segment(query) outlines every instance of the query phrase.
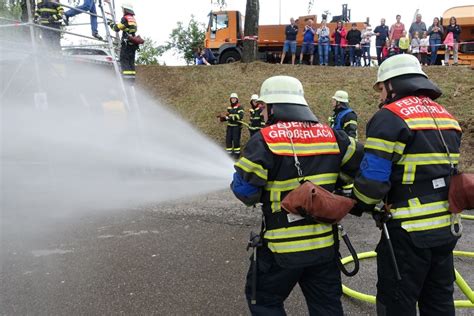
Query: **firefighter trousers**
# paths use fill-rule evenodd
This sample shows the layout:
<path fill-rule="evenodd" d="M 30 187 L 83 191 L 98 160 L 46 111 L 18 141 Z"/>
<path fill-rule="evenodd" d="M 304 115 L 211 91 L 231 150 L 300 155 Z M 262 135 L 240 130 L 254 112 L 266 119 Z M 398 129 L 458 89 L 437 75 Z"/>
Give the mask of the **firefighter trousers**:
<path fill-rule="evenodd" d="M 226 135 L 226 151 L 231 155 L 239 156 L 241 148 L 240 149 L 241 130 L 241 126 L 227 126 Z"/>
<path fill-rule="evenodd" d="M 257 287 L 256 304 L 252 305 L 250 301 L 252 290 L 252 262 L 248 273 L 245 289 L 246 296 L 251 314 L 257 316 L 263 316 L 286 315 L 284 308 L 284 302 L 295 286 L 298 283 L 305 297 L 309 311 L 309 315 L 342 316 L 343 312 L 341 301 L 342 292 L 341 277 L 340 272 L 335 260 L 312 266 L 301 268 L 283 268 L 278 265 L 271 252 L 267 247 L 263 246 L 258 248 L 257 257 Z"/>
<path fill-rule="evenodd" d="M 135 67 L 135 57 L 136 51 L 138 47 L 125 41 L 122 41 L 120 53 L 120 61 L 122 72 L 123 79 L 131 83 L 134 83 L 136 74 Z"/>
<path fill-rule="evenodd" d="M 378 316 L 392 315 L 415 316 L 417 301 L 420 314 L 430 316 L 441 315 L 446 316 L 455 315 L 453 296 L 455 278 L 452 253 L 457 241 L 431 248 L 419 248 L 414 245 L 408 233 L 400 227 L 392 227 L 390 231 L 390 237 L 402 279 L 397 281 L 386 240 L 383 235 L 376 249 L 377 255 L 377 273 L 378 277 L 377 288 L 377 312 Z"/>

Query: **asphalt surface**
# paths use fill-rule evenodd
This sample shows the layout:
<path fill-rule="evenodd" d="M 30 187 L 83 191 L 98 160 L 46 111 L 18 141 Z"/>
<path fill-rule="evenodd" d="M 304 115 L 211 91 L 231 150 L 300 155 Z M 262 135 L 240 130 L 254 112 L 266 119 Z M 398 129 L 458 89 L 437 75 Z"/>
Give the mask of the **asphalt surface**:
<path fill-rule="evenodd" d="M 196 198 L 131 210 L 127 210 L 63 219 L 51 219 L 45 224 L 26 218 L 20 224 L 2 220 L 0 286 L 0 315 L 118 315 L 248 315 L 243 290 L 249 255 L 245 249 L 250 230 L 258 230 L 260 223 L 259 210 L 242 206 L 227 190 Z M 351 216 L 344 220 L 344 226 L 352 238 L 353 244 L 359 252 L 374 250 L 380 234 L 368 217 L 356 218 Z M 371 294 L 375 294 L 376 272 L 374 260 L 361 261 L 361 271 L 353 278 L 344 278 L 344 283 L 355 289 Z M 343 304 L 346 315 L 372 315 L 376 312 L 372 305 L 344 297 Z M 307 312 L 302 294 L 297 287 L 285 304 L 288 315 L 303 315 Z M 474 259 L 456 259 L 456 266 L 469 284 L 474 287 Z M 460 250 L 473 250 L 474 222 L 465 221 L 464 235 L 458 244 Z M 458 310 L 458 315 L 474 315 L 474 310 Z M 466 299 L 456 290 L 456 298 Z"/>

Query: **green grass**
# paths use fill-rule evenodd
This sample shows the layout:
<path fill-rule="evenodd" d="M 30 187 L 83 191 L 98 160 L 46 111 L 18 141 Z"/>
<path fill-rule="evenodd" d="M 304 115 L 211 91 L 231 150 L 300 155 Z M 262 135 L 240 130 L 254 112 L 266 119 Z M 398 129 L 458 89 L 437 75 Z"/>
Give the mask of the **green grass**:
<path fill-rule="evenodd" d="M 138 83 L 150 93 L 175 110 L 199 129 L 219 143 L 224 143 L 225 125 L 218 122 L 216 115 L 225 111 L 231 91 L 238 93 L 241 103 L 248 110 L 250 96 L 259 92 L 260 85 L 266 78 L 276 75 L 287 75 L 296 77 L 303 83 L 306 98 L 317 117 L 324 123 L 332 113 L 331 97 L 337 89 L 347 90 L 350 97 L 350 105 L 359 115 L 359 133 L 364 140 L 366 123 L 378 108 L 378 95 L 372 88 L 376 75 L 376 68 L 323 67 L 300 65 L 296 66 L 267 64 L 258 62 L 249 64 L 231 64 L 208 67 L 200 66 L 176 67 L 154 66 L 142 66 L 138 68 Z M 429 77 L 443 90 L 443 96 L 436 100 L 447 108 L 460 122 L 464 131 L 462 148 L 461 169 L 474 171 L 474 71 L 467 67 L 425 67 L 424 68 Z M 245 131 L 243 135 L 243 143 L 247 140 L 249 134 Z M 248 111 L 244 120 L 248 121 Z"/>

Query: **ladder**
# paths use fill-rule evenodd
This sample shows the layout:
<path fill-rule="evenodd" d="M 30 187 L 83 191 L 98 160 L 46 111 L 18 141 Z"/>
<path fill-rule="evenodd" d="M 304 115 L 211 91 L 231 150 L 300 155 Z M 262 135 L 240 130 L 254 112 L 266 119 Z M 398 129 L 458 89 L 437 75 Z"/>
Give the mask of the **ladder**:
<path fill-rule="evenodd" d="M 108 24 L 109 19 L 116 22 L 115 11 L 115 5 L 114 0 L 98 0 L 100 11 L 101 9 L 102 19 L 105 27 L 106 33 L 106 37 L 108 45 L 108 48 L 113 59 L 113 64 L 116 75 L 117 76 L 124 100 L 125 105 L 128 111 L 131 110 L 128 96 L 127 92 L 122 76 L 121 70 L 119 65 L 117 61 L 112 33 Z M 107 4 L 110 12 L 105 12 L 103 3 Z M 119 35 L 118 32 L 115 32 L 116 38 L 119 39 Z"/>

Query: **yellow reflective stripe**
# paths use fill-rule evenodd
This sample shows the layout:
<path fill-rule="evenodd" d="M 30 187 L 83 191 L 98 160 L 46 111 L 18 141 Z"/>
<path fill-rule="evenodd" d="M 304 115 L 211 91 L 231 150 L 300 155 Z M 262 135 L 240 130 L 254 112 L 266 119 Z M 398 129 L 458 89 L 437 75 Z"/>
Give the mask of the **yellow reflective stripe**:
<path fill-rule="evenodd" d="M 371 205 L 379 203 L 382 200 L 380 199 L 374 199 L 362 194 L 354 185 L 353 192 L 356 197 L 356 198 L 360 200 L 366 204 Z"/>
<path fill-rule="evenodd" d="M 421 231 L 429 230 L 434 229 L 450 226 L 451 222 L 451 214 L 447 214 L 442 216 L 419 220 L 406 221 L 402 222 L 401 226 L 408 232 Z"/>
<path fill-rule="evenodd" d="M 121 30 L 125 29 L 125 25 L 121 23 L 117 23 L 116 26 L 118 28 Z"/>
<path fill-rule="evenodd" d="M 261 165 L 255 163 L 244 157 L 241 157 L 235 164 L 235 166 L 240 168 L 245 171 L 249 173 L 253 173 L 259 177 L 264 180 L 267 180 L 268 175 L 268 171 L 264 169 Z"/>
<path fill-rule="evenodd" d="M 418 198 L 408 200 L 410 206 L 394 209 L 390 209 L 394 219 L 400 219 L 414 217 L 429 215 L 448 211 L 449 206 L 448 201 L 440 201 L 431 203 L 421 204 Z"/>
<path fill-rule="evenodd" d="M 297 241 L 285 242 L 268 242 L 268 246 L 271 251 L 275 253 L 289 253 L 307 251 L 319 249 L 328 247 L 334 245 L 334 240 L 332 234 L 331 235 L 323 237 L 301 240 Z"/>
<path fill-rule="evenodd" d="M 357 126 L 358 124 L 358 122 L 354 120 L 351 120 L 347 122 L 343 125 L 343 128 L 347 127 L 348 125 L 353 124 Z"/>
<path fill-rule="evenodd" d="M 402 165 L 411 164 L 421 165 L 440 164 L 448 164 L 450 163 L 448 158 L 447 153 L 425 153 L 423 154 L 407 154 L 402 156 L 402 157 L 396 164 Z M 451 153 L 450 156 L 453 163 L 457 164 L 459 161 L 460 153 Z"/>
<path fill-rule="evenodd" d="M 270 191 L 270 196 L 271 208 L 273 213 L 282 211 L 281 210 L 281 202 L 280 204 L 281 198 L 281 192 L 279 191 Z"/>
<path fill-rule="evenodd" d="M 437 126 L 433 120 L 434 119 L 428 118 L 414 118 L 412 119 L 406 119 L 405 121 L 410 128 L 413 129 L 422 129 L 426 128 L 433 129 L 437 129 Z M 453 129 L 461 131 L 461 127 L 460 127 L 458 122 L 454 119 L 446 118 L 436 118 L 436 122 L 440 128 L 441 128 Z"/>
<path fill-rule="evenodd" d="M 393 142 L 378 138 L 369 137 L 366 141 L 365 148 L 369 149 L 373 149 L 383 151 L 388 153 L 391 154 L 394 152 L 399 154 L 402 155 L 406 145 L 403 143 L 396 141 L 398 142 Z"/>
<path fill-rule="evenodd" d="M 309 225 L 291 227 L 288 227 L 270 230 L 266 231 L 263 238 L 272 240 L 275 239 L 281 239 L 299 237 L 303 237 L 307 236 L 323 234 L 332 231 L 332 226 L 325 224 L 313 224 Z"/>
<path fill-rule="evenodd" d="M 340 151 L 337 143 L 328 142 L 326 143 L 314 143 L 308 144 L 294 143 L 294 152 L 291 143 L 266 143 L 271 151 L 276 154 L 291 154 L 293 155 L 295 151 L 297 155 L 298 154 L 320 154 L 325 153 L 332 154 L 336 154 L 340 153 Z"/>
<path fill-rule="evenodd" d="M 44 8 L 40 8 L 36 11 L 42 12 L 41 13 L 45 12 L 52 13 L 57 13 L 57 9 Z"/>
<path fill-rule="evenodd" d="M 402 179 L 402 184 L 411 184 L 413 183 L 415 179 L 416 169 L 416 165 L 414 164 L 408 164 L 404 166 L 404 171 Z"/>
<path fill-rule="evenodd" d="M 125 70 L 121 72 L 124 74 L 136 74 L 136 71 L 130 70 Z"/>
<path fill-rule="evenodd" d="M 269 191 L 290 191 L 298 187 L 300 184 L 298 177 L 286 180 L 280 181 L 269 181 L 266 186 L 265 189 Z M 338 177 L 338 173 L 323 173 L 325 174 L 320 174 L 308 176 L 304 178 L 318 185 L 332 184 L 336 183 Z"/>
<path fill-rule="evenodd" d="M 342 160 L 341 166 L 345 165 L 352 157 L 356 151 L 356 142 L 354 138 L 350 137 L 349 136 L 350 143 Z"/>

